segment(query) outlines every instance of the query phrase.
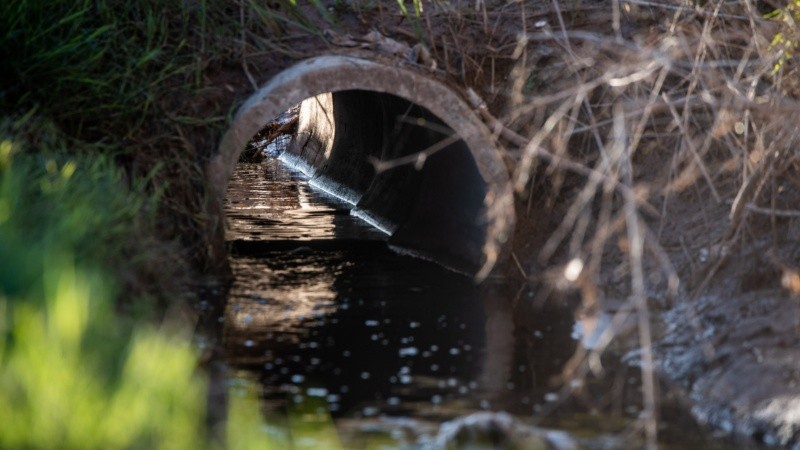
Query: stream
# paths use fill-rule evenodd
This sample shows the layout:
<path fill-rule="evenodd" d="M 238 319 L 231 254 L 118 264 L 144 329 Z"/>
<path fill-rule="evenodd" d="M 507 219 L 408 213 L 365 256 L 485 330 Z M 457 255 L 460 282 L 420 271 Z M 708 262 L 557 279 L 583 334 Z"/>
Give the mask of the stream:
<path fill-rule="evenodd" d="M 537 299 L 536 288 L 493 277 L 476 287 L 472 279 L 429 262 L 394 253 L 386 244 L 387 236 L 349 213 L 350 205 L 310 187 L 305 176 L 281 162 L 274 153 L 262 163 L 239 164 L 231 180 L 226 203 L 234 280 L 215 324 L 228 384 L 247 379 L 257 384 L 262 411 L 267 421 L 278 420 L 299 408 L 332 418 L 344 448 L 364 448 L 380 441 L 382 448 L 427 448 L 463 444 L 464 428 L 489 433 L 492 444 L 531 442 L 503 434 L 540 433 L 556 448 L 640 448 L 644 444 L 634 431 L 641 404 L 639 368 L 620 362 L 612 347 L 604 358 L 604 377 L 587 377 L 579 394 L 571 394 L 556 380 L 582 341 L 581 326 L 575 322 L 575 305 Z M 715 437 L 693 422 L 687 411 L 662 388 L 660 448 L 731 448 L 736 445 Z M 460 437 L 454 437 L 453 429 L 462 429 Z"/>

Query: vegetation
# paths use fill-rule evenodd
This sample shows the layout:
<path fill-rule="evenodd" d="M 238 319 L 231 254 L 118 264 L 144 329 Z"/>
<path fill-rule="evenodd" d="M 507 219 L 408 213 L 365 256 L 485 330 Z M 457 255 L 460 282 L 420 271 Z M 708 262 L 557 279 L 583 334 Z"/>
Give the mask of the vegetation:
<path fill-rule="evenodd" d="M 168 449 L 258 449 L 285 448 L 287 437 L 282 440 L 265 435 L 254 391 L 247 385 L 231 387 L 226 428 L 216 439 L 206 427 L 207 380 L 198 367 L 198 351 L 192 343 L 188 322 L 158 311 L 154 297 L 121 292 L 125 285 L 124 271 L 142 271 L 161 266 L 162 252 L 141 243 L 140 235 L 153 232 L 153 207 L 160 198 L 145 191 L 146 179 L 131 183 L 108 155 L 85 148 L 77 154 L 50 125 L 26 117 L 13 121 L 6 117 L 0 125 L 0 261 L 4 261 L 0 277 L 0 404 L 0 448 L 57 449 L 159 448 Z M 306 439 L 311 433 L 290 428 L 287 435 Z M 36 135 L 39 146 L 32 149 L 29 136 Z M 119 314 L 122 306 L 128 314 Z"/>
<path fill-rule="evenodd" d="M 50 125 L 29 123 L 29 116 L 12 123 L 7 116 L 3 121 L 0 154 L 0 260 L 4 261 L 0 281 L 0 401 L 4 406 L 0 412 L 0 448 L 199 448 L 203 422 L 204 382 L 196 371 L 196 356 L 182 327 L 158 329 L 151 322 L 137 323 L 136 318 L 117 315 L 115 302 L 122 285 L 114 266 L 123 262 L 120 258 L 143 250 L 135 248 L 133 223 L 147 219 L 145 212 L 158 198 L 145 194 L 139 182 L 130 188 L 110 157 L 102 153 L 74 155 Z M 32 149 L 26 140 L 33 134 L 40 146 Z"/>
<path fill-rule="evenodd" d="M 164 316 L 163 299 L 181 295 L 192 258 L 203 263 L 197 251 L 187 244 L 198 232 L 203 194 L 200 158 L 193 143 L 182 140 L 194 126 L 222 126 L 231 105 L 198 112 L 194 103 L 175 108 L 178 101 L 202 93 L 201 70 L 215 58 L 227 58 L 240 23 L 225 2 L 191 4 L 179 1 L 95 2 L 11 1 L 0 5 L 0 147 L 0 337 L 0 448 L 210 448 L 216 445 L 205 428 L 206 381 L 197 368 L 197 351 L 191 343 L 190 325 L 176 317 Z M 269 440 L 259 433 L 236 433 L 228 448 L 269 448 Z M 246 419 L 259 421 L 253 404 L 231 401 L 233 429 Z"/>
<path fill-rule="evenodd" d="M 271 51 L 286 52 L 281 43 L 287 25 L 299 27 L 307 34 L 319 33 L 291 1 L 282 1 L 278 11 L 254 0 L 235 3 L 219 0 L 186 1 L 174 0 L 117 2 L 105 1 L 49 2 L 38 0 L 4 2 L 0 7 L 0 55 L 4 62 L 0 70 L 0 110 L 6 115 L 32 114 L 32 121 L 45 120 L 70 142 L 69 153 L 82 153 L 88 147 L 112 156 L 132 180 L 146 178 L 151 190 L 170 190 L 157 204 L 158 236 L 167 241 L 181 241 L 185 258 L 200 267 L 209 265 L 204 216 L 206 190 L 202 164 L 213 150 L 219 136 L 237 105 L 234 95 L 244 87 L 225 78 L 226 67 L 242 67 L 253 80 L 245 60 L 246 55 Z"/>
<path fill-rule="evenodd" d="M 278 41 L 285 23 L 300 27 L 307 33 L 318 32 L 287 0 L 280 14 L 254 0 L 234 4 L 222 1 L 49 2 L 30 0 L 0 3 L 0 171 L 0 392 L 0 448 L 159 448 L 196 449 L 224 447 L 234 449 L 286 448 L 288 438 L 308 439 L 322 432 L 333 446 L 330 424 L 307 430 L 289 426 L 281 439 L 266 435 L 253 391 L 247 385 L 230 389 L 226 430 L 206 429 L 207 380 L 198 367 L 198 351 L 191 342 L 191 324 L 167 307 L 167 298 L 183 300 L 192 272 L 208 263 L 203 238 L 205 190 L 202 164 L 236 105 L 227 86 L 214 86 L 209 77 L 248 51 L 257 51 Z M 244 48 L 239 39 L 253 30 L 268 37 Z"/>

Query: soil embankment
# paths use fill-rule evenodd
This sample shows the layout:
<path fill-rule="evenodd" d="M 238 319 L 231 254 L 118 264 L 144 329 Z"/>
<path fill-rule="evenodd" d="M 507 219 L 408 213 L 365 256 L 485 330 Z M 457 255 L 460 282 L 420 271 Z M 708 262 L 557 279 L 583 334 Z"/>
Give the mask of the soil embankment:
<path fill-rule="evenodd" d="M 669 216 L 664 241 L 678 243 L 670 257 L 679 264 L 687 284 L 686 290 L 677 298 L 673 307 L 661 315 L 666 330 L 658 345 L 659 364 L 663 374 L 685 388 L 692 402 L 692 413 L 698 419 L 724 430 L 749 435 L 768 444 L 778 444 L 794 448 L 800 447 L 800 304 L 797 291 L 792 291 L 797 275 L 797 262 L 800 258 L 800 226 L 798 220 L 765 216 L 751 217 L 741 236 L 725 239 L 730 226 L 725 207 L 710 208 L 702 200 L 702 195 L 690 194 Z M 787 180 L 782 180 L 785 204 L 799 204 L 797 196 Z M 717 220 L 700 214 L 713 209 L 718 211 Z M 705 231 L 701 235 L 694 232 L 699 225 Z M 685 251 L 678 250 L 682 241 Z"/>

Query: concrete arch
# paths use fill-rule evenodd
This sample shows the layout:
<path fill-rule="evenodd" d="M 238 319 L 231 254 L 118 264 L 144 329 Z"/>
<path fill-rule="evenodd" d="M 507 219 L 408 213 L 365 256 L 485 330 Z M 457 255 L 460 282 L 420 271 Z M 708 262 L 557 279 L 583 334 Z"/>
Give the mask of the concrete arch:
<path fill-rule="evenodd" d="M 484 234 L 481 261 L 477 261 L 477 278 L 483 278 L 505 253 L 504 249 L 512 234 L 515 220 L 513 194 L 506 168 L 489 130 L 472 110 L 457 94 L 434 79 L 405 68 L 387 65 L 351 56 L 321 56 L 301 62 L 277 75 L 248 99 L 238 112 L 231 126 L 221 140 L 217 154 L 207 166 L 207 177 L 213 193 L 211 210 L 221 212 L 229 178 L 246 144 L 266 123 L 284 111 L 310 98 L 323 94 L 344 91 L 364 91 L 392 95 L 421 107 L 439 118 L 459 136 L 469 150 L 481 179 L 485 184 L 482 217 Z"/>

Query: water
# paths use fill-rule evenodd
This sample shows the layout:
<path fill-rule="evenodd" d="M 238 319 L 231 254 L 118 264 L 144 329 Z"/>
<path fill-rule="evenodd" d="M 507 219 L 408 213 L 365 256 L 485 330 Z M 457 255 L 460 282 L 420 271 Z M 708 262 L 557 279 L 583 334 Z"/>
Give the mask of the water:
<path fill-rule="evenodd" d="M 260 385 L 263 410 L 267 416 L 276 417 L 303 405 L 314 405 L 317 412 L 332 416 L 345 442 L 360 443 L 365 435 L 379 433 L 396 446 L 413 446 L 435 437 L 439 423 L 479 411 L 507 411 L 524 423 L 564 430 L 586 447 L 640 447 L 641 441 L 623 439 L 640 413 L 641 396 L 638 369 L 621 364 L 611 350 L 604 359 L 604 377 L 590 377 L 580 383 L 557 383 L 582 339 L 579 331 L 592 323 L 575 324 L 574 306 L 542 298 L 532 287 L 494 278 L 478 287 L 468 278 L 432 263 L 393 253 L 386 245 L 386 236 L 348 213 L 351 206 L 310 188 L 303 176 L 272 157 L 261 164 L 239 164 L 231 182 L 227 203 L 235 280 L 229 291 L 220 329 L 224 360 L 234 377 L 253 379 Z M 686 411 L 666 398 L 660 439 L 666 448 L 727 448 L 727 442 L 713 439 L 693 423 Z"/>

